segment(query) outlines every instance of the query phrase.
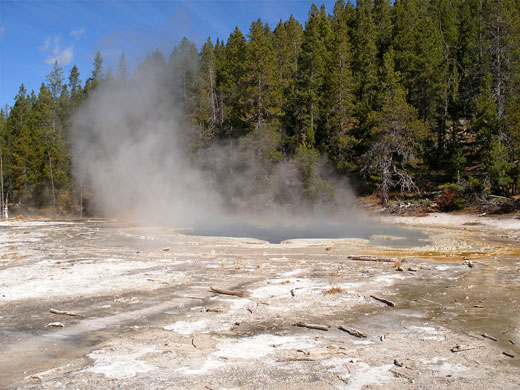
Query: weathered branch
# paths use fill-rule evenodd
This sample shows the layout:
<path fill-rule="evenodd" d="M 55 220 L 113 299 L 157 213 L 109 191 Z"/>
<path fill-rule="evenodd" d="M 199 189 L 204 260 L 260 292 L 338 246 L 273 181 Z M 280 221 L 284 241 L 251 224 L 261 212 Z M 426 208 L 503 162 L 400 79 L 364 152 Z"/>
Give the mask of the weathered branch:
<path fill-rule="evenodd" d="M 244 292 L 240 290 L 239 291 L 233 290 L 227 290 L 219 288 L 212 286 L 210 286 L 210 290 L 213 292 L 225 295 L 237 296 L 242 297 L 244 294 Z"/>
<path fill-rule="evenodd" d="M 297 322 L 294 326 L 309 328 L 309 329 L 313 329 L 325 331 L 328 331 L 328 326 L 323 325 L 306 323 L 302 322 Z"/>
<path fill-rule="evenodd" d="M 370 297 L 389 306 L 394 307 L 395 305 L 396 304 L 392 302 L 383 298 L 377 297 L 373 295 L 370 295 Z"/>

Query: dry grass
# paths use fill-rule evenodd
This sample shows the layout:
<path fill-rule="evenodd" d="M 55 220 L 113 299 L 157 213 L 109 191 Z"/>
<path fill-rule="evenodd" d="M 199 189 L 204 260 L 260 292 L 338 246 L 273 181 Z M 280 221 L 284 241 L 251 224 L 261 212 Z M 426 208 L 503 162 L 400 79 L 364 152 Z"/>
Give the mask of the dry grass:
<path fill-rule="evenodd" d="M 397 271 L 403 271 L 402 266 L 402 260 L 398 260 L 394 262 L 395 270 Z"/>
<path fill-rule="evenodd" d="M 330 289 L 323 292 L 324 295 L 329 295 L 336 294 L 344 292 L 344 290 L 338 287 L 334 287 Z"/>

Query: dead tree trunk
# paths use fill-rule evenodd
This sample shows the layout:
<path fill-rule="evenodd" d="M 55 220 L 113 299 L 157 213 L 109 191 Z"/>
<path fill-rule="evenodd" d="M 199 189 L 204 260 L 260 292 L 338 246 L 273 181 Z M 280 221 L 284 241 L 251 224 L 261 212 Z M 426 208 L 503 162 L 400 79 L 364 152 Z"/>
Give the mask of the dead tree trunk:
<path fill-rule="evenodd" d="M 4 203 L 4 191 L 3 170 L 3 162 L 2 149 L 0 144 L 0 210 L 1 216 L 4 220 L 6 217 L 6 206 Z"/>
<path fill-rule="evenodd" d="M 52 161 L 51 156 L 50 147 L 48 147 L 48 156 L 50 173 L 51 183 L 52 195 L 53 203 L 54 215 L 57 215 L 56 208 L 56 199 L 55 192 L 54 179 L 52 165 Z"/>

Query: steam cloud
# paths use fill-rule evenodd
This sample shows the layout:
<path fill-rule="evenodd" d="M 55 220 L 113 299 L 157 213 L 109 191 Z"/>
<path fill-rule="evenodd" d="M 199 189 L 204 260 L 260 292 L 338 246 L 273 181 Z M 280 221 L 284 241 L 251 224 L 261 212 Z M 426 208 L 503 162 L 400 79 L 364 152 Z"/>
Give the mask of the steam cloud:
<path fill-rule="evenodd" d="M 345 184 L 330 178 L 326 182 L 334 184 L 334 198 L 332 204 L 339 205 L 340 211 L 309 204 L 301 195 L 303 187 L 294 161 L 284 161 L 267 166 L 258 160 L 257 142 L 266 141 L 254 139 L 254 134 L 248 138 L 250 144 L 214 145 L 203 150 L 194 158 L 190 151 L 190 135 L 194 132 L 182 122 L 180 113 L 172 102 L 171 91 L 164 81 L 164 73 L 153 66 L 142 66 L 127 83 L 101 83 L 76 116 L 74 122 L 74 162 L 76 179 L 94 195 L 89 206 L 107 217 L 123 218 L 145 223 L 157 223 L 170 226 L 192 228 L 199 234 L 251 236 L 276 241 L 288 238 L 323 237 L 360 237 L 374 232 L 372 227 L 351 223 L 358 218 L 349 209 L 350 192 Z M 323 177 L 327 165 L 322 162 L 317 168 Z M 261 131 L 255 136 L 262 137 Z"/>

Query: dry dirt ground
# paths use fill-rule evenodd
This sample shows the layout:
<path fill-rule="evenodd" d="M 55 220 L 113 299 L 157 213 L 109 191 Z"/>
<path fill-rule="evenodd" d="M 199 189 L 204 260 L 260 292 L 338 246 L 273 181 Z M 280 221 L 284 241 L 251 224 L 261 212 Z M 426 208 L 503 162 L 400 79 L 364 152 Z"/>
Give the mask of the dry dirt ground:
<path fill-rule="evenodd" d="M 415 244 L 389 236 L 366 239 L 315 240 L 292 240 L 278 244 L 252 239 L 186 236 L 167 228 L 145 228 L 114 221 L 69 221 L 11 220 L 0 223 L 0 387 L 11 389 L 452 389 L 520 389 L 520 220 L 514 217 L 501 218 L 435 214 L 424 217 L 386 217 L 382 220 L 400 227 L 395 236 L 403 236 L 403 228 L 423 231 L 424 237 Z M 210 291 L 210 287 L 243 292 L 243 296 L 224 295 Z M 299 322 L 324 326 L 326 330 L 295 326 Z M 357 337 L 338 328 L 355 329 L 367 337 Z M 391 306 L 373 297 L 389 301 Z"/>

